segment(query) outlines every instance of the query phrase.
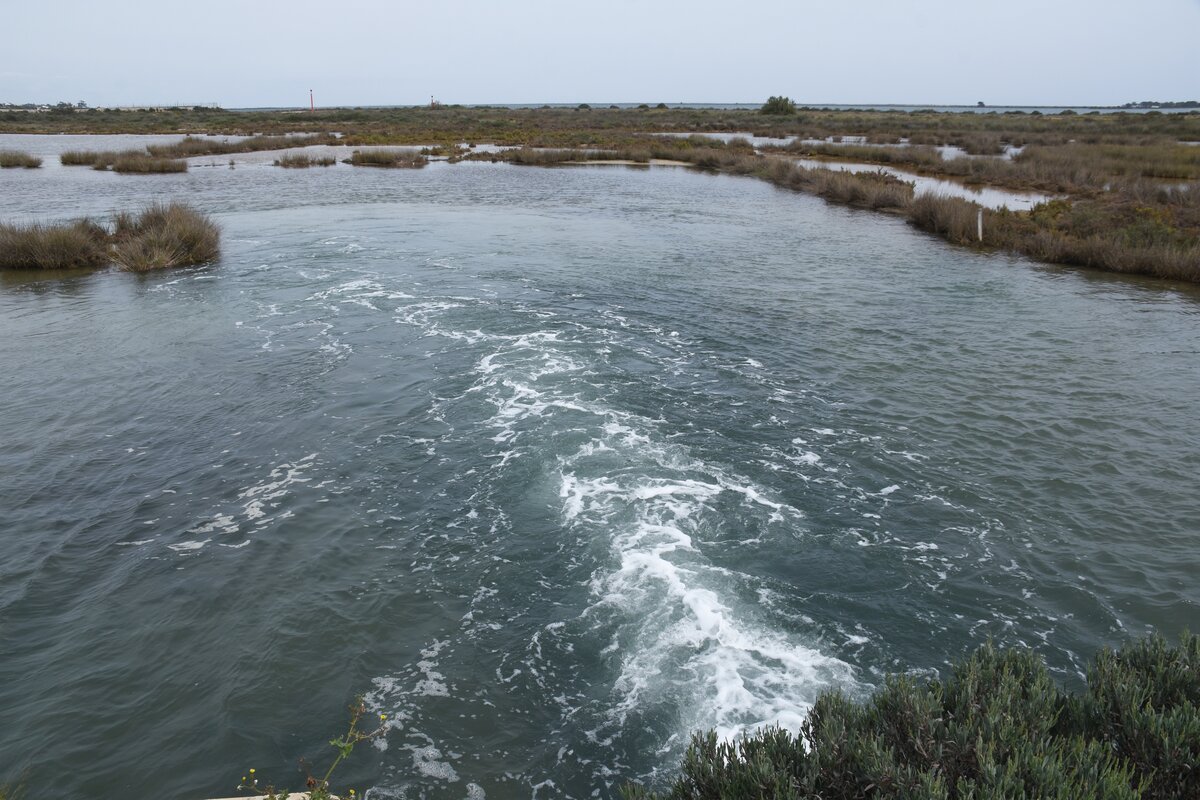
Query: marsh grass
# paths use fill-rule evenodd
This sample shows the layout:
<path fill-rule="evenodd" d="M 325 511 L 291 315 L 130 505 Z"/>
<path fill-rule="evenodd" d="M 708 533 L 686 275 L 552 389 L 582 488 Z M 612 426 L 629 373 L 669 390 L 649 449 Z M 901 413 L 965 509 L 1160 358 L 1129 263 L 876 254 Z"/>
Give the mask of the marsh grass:
<path fill-rule="evenodd" d="M 188 164 L 186 160 L 170 158 L 161 158 L 134 151 L 134 152 L 120 154 L 111 164 L 111 169 L 115 172 L 123 174 L 155 174 L 187 172 Z"/>
<path fill-rule="evenodd" d="M 219 255 L 219 228 L 208 216 L 187 205 L 178 203 L 148 205 L 139 215 L 118 214 L 114 222 L 112 260 L 121 268 L 128 271 L 144 271 L 197 264 L 215 260 Z"/>
<path fill-rule="evenodd" d="M 915 197 L 907 210 L 908 219 L 916 227 L 934 233 L 955 244 L 969 244 L 978 241 L 978 214 L 981 206 L 959 198 L 949 197 L 927 193 Z"/>
<path fill-rule="evenodd" d="M 808 156 L 822 156 L 881 164 L 902 164 L 912 166 L 939 167 L 945 162 L 939 151 L 932 146 L 920 145 L 893 146 L 846 144 L 812 143 L 795 142 L 781 149 L 790 153 Z"/>
<path fill-rule="evenodd" d="M 86 166 L 93 167 L 100 162 L 106 168 L 121 154 L 115 151 L 103 151 L 69 150 L 60 154 L 60 163 L 65 166 Z M 140 151 L 127 151 L 135 154 Z"/>
<path fill-rule="evenodd" d="M 138 214 L 124 212 L 115 214 L 112 231 L 89 219 L 57 224 L 0 225 L 0 269 L 57 270 L 102 267 L 114 262 L 127 271 L 140 271 L 202 263 L 214 260 L 219 256 L 219 229 L 206 215 L 182 203 L 153 204 Z"/>
<path fill-rule="evenodd" d="M 35 270 L 61 270 L 104 266 L 108 261 L 108 231 L 88 219 L 54 225 L 39 224 L 15 225 L 0 224 L 0 268 Z"/>
<path fill-rule="evenodd" d="M 287 153 L 274 161 L 273 165 L 285 168 L 306 168 L 319 166 L 322 167 L 332 166 L 336 163 L 336 159 L 330 156 L 315 156 L 304 153 Z"/>
<path fill-rule="evenodd" d="M 175 143 L 148 146 L 146 149 L 149 154 L 163 158 L 183 158 L 195 156 L 218 155 L 276 150 L 317 145 L 335 144 L 339 141 L 334 135 L 325 133 L 295 135 L 261 135 L 235 141 L 223 140 L 207 137 L 188 136 Z"/>
<path fill-rule="evenodd" d="M 977 223 L 980 206 L 962 199 L 924 194 L 917 197 L 906 211 L 911 224 L 956 244 L 1001 249 L 1022 254 L 1040 261 L 1200 283 L 1200 188 L 1182 190 L 1176 205 L 1143 205 L 1112 197 L 1076 201 L 1058 200 L 1042 204 L 1025 214 L 1002 210 L 983 209 L 983 242 L 978 242 Z"/>
<path fill-rule="evenodd" d="M 97 171 L 111 170 L 123 174 L 150 174 L 186 172 L 188 168 L 187 162 L 181 159 L 164 158 L 153 156 L 142 150 L 130 149 L 121 151 L 65 151 L 60 156 L 61 164 L 68 166 L 88 166 Z"/>
<path fill-rule="evenodd" d="M 421 168 L 428 164 L 429 158 L 417 152 L 395 149 L 381 149 L 379 150 L 355 150 L 345 162 L 357 166 L 379 167 L 386 168 Z"/>
<path fill-rule="evenodd" d="M 0 168 L 27 168 L 29 169 L 38 168 L 43 164 L 42 159 L 33 156 L 23 151 L 7 150 L 0 150 Z"/>

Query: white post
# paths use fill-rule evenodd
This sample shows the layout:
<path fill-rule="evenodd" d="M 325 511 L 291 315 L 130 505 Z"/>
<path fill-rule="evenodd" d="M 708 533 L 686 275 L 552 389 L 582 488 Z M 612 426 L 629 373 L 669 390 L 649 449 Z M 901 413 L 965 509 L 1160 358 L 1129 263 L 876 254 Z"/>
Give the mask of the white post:
<path fill-rule="evenodd" d="M 983 240 L 983 208 L 978 209 L 977 224 L 978 239 L 981 243 Z"/>

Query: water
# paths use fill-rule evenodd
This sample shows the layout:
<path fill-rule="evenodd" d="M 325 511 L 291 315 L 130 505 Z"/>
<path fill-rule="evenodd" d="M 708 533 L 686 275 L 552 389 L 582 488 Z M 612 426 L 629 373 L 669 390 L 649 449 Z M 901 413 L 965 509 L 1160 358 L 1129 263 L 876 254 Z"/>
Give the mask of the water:
<path fill-rule="evenodd" d="M 433 164 L 423 170 L 277 169 L 260 162 L 204 168 L 181 175 L 137 176 L 53 168 L 0 173 L 0 219 L 105 214 L 153 199 L 182 198 L 212 212 L 225 229 L 221 263 L 157 275 L 0 276 L 0 357 L 6 366 L 0 438 L 0 776 L 60 797 L 227 797 L 247 768 L 291 780 L 299 756 L 320 764 L 354 694 L 391 716 L 386 748 L 358 751 L 341 775 L 373 797 L 610 797 L 625 780 L 669 780 L 692 729 L 715 728 L 726 736 L 766 723 L 794 726 L 822 688 L 864 695 L 891 670 L 930 676 L 987 639 L 1033 646 L 1071 686 L 1097 648 L 1148 632 L 1197 628 L 1200 438 L 1194 428 L 1200 300 L 1194 288 L 1055 268 L 952 248 L 888 216 L 848 210 L 756 181 L 673 168 L 527 168 L 479 163 Z M 53 151 L 57 138 L 2 140 Z"/>

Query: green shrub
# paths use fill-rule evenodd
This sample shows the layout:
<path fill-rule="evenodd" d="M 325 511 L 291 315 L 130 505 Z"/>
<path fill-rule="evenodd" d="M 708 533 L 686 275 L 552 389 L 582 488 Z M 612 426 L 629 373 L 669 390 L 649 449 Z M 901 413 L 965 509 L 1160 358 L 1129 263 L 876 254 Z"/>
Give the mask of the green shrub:
<path fill-rule="evenodd" d="M 794 115 L 796 112 L 796 105 L 791 99 L 785 96 L 772 96 L 768 100 L 761 108 L 759 113 L 770 115 Z"/>
<path fill-rule="evenodd" d="M 945 800 L 1008 798 L 1190 799 L 1200 797 L 1200 637 L 1184 634 L 1177 648 L 1156 636 L 1115 651 L 1101 651 L 1088 673 L 1088 690 L 1079 695 L 1066 694 L 1053 682 L 1043 662 L 1028 650 L 999 650 L 988 644 L 954 669 L 948 680 L 920 684 L 904 677 L 893 678 L 862 704 L 835 692 L 820 695 L 797 735 L 771 728 L 733 742 L 720 742 L 713 733 L 695 736 L 683 760 L 680 778 L 661 796 L 634 784 L 622 790 L 628 800 L 662 797 L 680 800 L 755 798 L 845 800 L 857 798 L 941 798 Z"/>

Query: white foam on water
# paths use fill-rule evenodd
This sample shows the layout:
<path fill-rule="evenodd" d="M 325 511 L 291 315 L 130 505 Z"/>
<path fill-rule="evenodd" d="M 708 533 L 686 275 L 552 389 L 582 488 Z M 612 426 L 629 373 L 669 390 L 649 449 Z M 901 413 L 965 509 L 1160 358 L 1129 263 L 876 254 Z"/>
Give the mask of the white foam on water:
<path fill-rule="evenodd" d="M 167 546 L 172 550 L 179 552 L 193 552 L 199 550 L 212 541 L 210 538 L 203 540 L 199 540 L 187 541 L 169 545 Z"/>
<path fill-rule="evenodd" d="M 318 454 L 313 453 L 293 462 L 281 464 L 273 468 L 269 474 L 269 479 L 239 492 L 237 496 L 238 500 L 245 501 L 242 507 L 243 515 L 247 520 L 261 526 L 270 512 L 279 507 L 281 499 L 290 494 L 292 485 L 308 483 L 312 480 L 304 476 L 304 470 L 312 466 Z"/>
<path fill-rule="evenodd" d="M 491 440 L 506 447 L 497 470 L 521 453 L 515 442 L 529 436 L 543 442 L 565 428 L 591 433 L 590 437 L 559 456 L 558 492 L 563 526 L 585 542 L 605 542 L 609 556 L 588 583 L 591 601 L 581 620 L 613 635 L 605 655 L 620 665 L 601 729 L 592 732 L 596 741 L 606 741 L 650 708 L 669 709 L 678 719 L 678 731 L 664 747 L 671 752 L 695 730 L 714 729 L 725 739 L 771 724 L 797 730 L 818 693 L 828 686 L 855 687 L 854 669 L 792 631 L 776 628 L 759 610 L 738 600 L 738 586 L 755 579 L 715 565 L 705 555 L 706 544 L 734 527 L 736 541 L 791 537 L 803 529 L 803 514 L 766 489 L 718 464 L 702 461 L 661 433 L 657 421 L 616 408 L 592 396 L 577 378 L 598 353 L 594 335 L 577 342 L 557 331 L 540 331 L 520 336 L 471 336 L 495 343 L 496 349 L 476 361 L 477 382 L 470 391 L 483 393 L 494 406 L 494 415 L 481 426 L 496 430 Z M 464 332 L 443 330 L 433 320 L 425 320 L 437 334 L 466 341 Z M 806 452 L 802 463 L 817 465 L 821 456 Z M 657 331 L 660 342 L 672 341 L 670 332 Z M 514 673 L 496 675 L 500 682 L 516 678 Z"/>
<path fill-rule="evenodd" d="M 740 495 L 739 523 L 755 524 L 758 536 L 775 524 L 793 532 L 803 523 L 800 511 L 773 498 L 768 490 L 727 472 L 723 467 L 694 459 L 686 449 L 661 441 L 652 421 L 592 408 L 592 412 L 613 416 L 598 427 L 601 442 L 589 442 L 562 461 L 559 491 L 563 523 L 586 539 L 608 538 L 612 564 L 595 571 L 590 586 L 593 602 L 586 615 L 610 621 L 616 631 L 605 653 L 620 662 L 606 729 L 624 728 L 631 717 L 653 707 L 672 706 L 679 719 L 680 741 L 694 730 L 714 729 L 725 740 L 768 725 L 797 730 L 818 693 L 828 686 L 856 686 L 853 669 L 795 634 L 777 629 L 736 599 L 735 587 L 746 577 L 712 564 L 704 555 L 705 543 L 729 524 L 724 510 L 716 509 L 717 500 Z M 627 469 L 619 475 L 604 469 L 613 452 L 626 456 Z M 600 742 L 607 736 L 598 729 L 593 733 Z"/>
<path fill-rule="evenodd" d="M 643 327 L 629 335 L 629 320 L 609 314 L 620 328 L 605 332 L 577 325 L 517 334 L 494 333 L 473 328 L 484 301 L 470 298 L 426 298 L 395 308 L 394 319 L 470 352 L 475 381 L 465 392 L 440 402 L 447 415 L 456 403 L 491 403 L 490 415 L 469 428 L 480 442 L 495 445 L 484 451 L 480 474 L 500 475 L 514 462 L 525 466 L 532 457 L 553 466 L 561 528 L 559 545 L 569 550 L 576 541 L 596 556 L 578 554 L 590 574 L 583 610 L 546 624 L 529 642 L 529 658 L 517 665 L 501 658 L 492 686 L 536 684 L 561 708 L 563 727 L 601 744 L 634 735 L 646 725 L 643 715 L 670 719 L 673 730 L 654 743 L 665 764 L 674 764 L 692 731 L 714 729 L 725 740 L 770 724 L 797 730 L 819 692 L 826 687 L 857 688 L 853 667 L 820 651 L 813 621 L 795 613 L 789 598 L 787 614 L 742 599 L 762 586 L 758 578 L 728 569 L 719 559 L 721 549 L 753 541 L 764 547 L 794 544 L 804 529 L 804 515 L 774 491 L 739 474 L 732 466 L 699 457 L 662 430 L 666 422 L 624 410 L 606 383 L 587 380 L 621 343 L 611 337 L 634 337 L 629 351 L 664 370 L 686 370 L 694 357 L 684 336 Z M 445 640 L 423 651 L 419 663 L 377 680 L 366 702 L 416 724 L 428 708 L 441 708 L 445 698 L 465 703 L 437 665 Z M 542 640 L 553 638 L 556 654 L 598 637 L 612 681 L 596 704 L 545 677 Z M 451 782 L 459 777 L 431 739 L 408 728 L 414 771 L 423 776 Z M 498 627 L 483 611 L 495 589 L 480 588 L 452 638 L 456 644 Z M 801 449 L 800 463 L 815 467 L 822 457 Z M 643 354 L 635 345 L 653 337 L 655 347 Z M 534 784 L 535 791 L 556 792 L 552 782 Z M 817 435 L 834 436 L 833 429 L 818 429 Z"/>
<path fill-rule="evenodd" d="M 442 754 L 433 744 L 423 746 L 409 746 L 413 761 L 413 766 L 417 773 L 425 777 L 433 778 L 449 782 L 456 782 L 460 779 L 454 768 L 447 762 L 441 760 Z"/>
<path fill-rule="evenodd" d="M 231 534 L 238 532 L 239 526 L 235 519 L 232 515 L 224 514 L 218 514 L 213 519 L 206 523 L 195 528 L 189 530 L 188 533 L 200 534 L 209 533 Z"/>

